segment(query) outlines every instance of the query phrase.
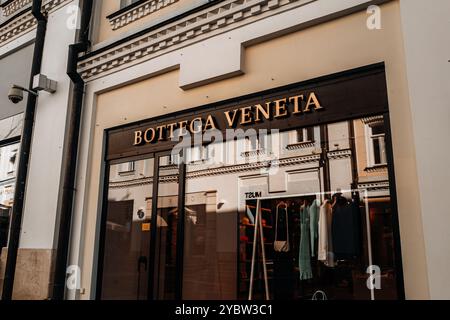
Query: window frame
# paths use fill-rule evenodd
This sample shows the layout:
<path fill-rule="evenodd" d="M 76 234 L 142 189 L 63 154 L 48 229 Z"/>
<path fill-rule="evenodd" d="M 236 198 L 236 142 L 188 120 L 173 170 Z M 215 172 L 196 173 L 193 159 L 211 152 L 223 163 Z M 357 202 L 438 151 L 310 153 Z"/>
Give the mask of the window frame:
<path fill-rule="evenodd" d="M 384 133 L 378 134 L 373 134 L 373 127 L 381 124 L 384 128 L 384 120 L 383 122 L 369 123 L 365 125 L 366 155 L 367 153 L 367 167 L 371 168 L 374 167 L 386 166 L 388 164 L 387 160 L 386 136 L 386 132 L 383 128 Z M 379 155 L 380 159 L 380 163 L 376 162 L 375 146 L 374 145 L 375 141 L 380 139 L 382 137 L 383 142 L 380 146 L 380 153 Z"/>

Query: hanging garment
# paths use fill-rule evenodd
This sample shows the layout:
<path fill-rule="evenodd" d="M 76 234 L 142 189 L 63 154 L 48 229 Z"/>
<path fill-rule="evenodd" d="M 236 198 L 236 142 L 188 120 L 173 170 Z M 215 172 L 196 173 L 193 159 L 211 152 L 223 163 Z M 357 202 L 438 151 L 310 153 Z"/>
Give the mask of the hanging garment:
<path fill-rule="evenodd" d="M 332 228 L 333 246 L 334 255 L 336 260 L 345 260 L 354 258 L 358 256 L 360 252 L 359 248 L 361 244 L 360 237 L 360 217 L 359 204 L 351 202 L 350 203 L 349 204 L 345 198 L 338 200 L 336 204 L 333 208 Z"/>
<path fill-rule="evenodd" d="M 326 266 L 331 267 L 335 267 L 332 239 L 332 207 L 329 201 L 326 199 L 320 208 L 319 219 L 318 244 L 318 260 L 323 262 Z"/>
<path fill-rule="evenodd" d="M 276 209 L 275 224 L 274 250 L 277 252 L 290 252 L 289 235 L 289 224 L 288 220 L 287 203 L 282 202 L 277 205 Z"/>
<path fill-rule="evenodd" d="M 307 280 L 313 278 L 311 266 L 310 247 L 310 229 L 309 212 L 309 208 L 305 205 L 300 208 L 300 239 L 299 262 L 300 276 L 300 280 Z"/>
<path fill-rule="evenodd" d="M 311 240 L 310 238 L 311 250 L 311 256 L 314 257 L 316 256 L 317 250 L 316 242 L 318 238 L 318 224 L 319 216 L 320 204 L 317 199 L 313 201 L 313 202 L 309 208 L 310 230 L 310 234 Z"/>

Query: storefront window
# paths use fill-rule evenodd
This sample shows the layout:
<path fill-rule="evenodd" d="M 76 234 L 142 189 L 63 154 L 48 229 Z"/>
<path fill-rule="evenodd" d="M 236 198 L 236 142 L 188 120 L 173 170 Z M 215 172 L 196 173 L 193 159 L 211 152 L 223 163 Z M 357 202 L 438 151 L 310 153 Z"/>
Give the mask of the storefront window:
<path fill-rule="evenodd" d="M 0 254 L 2 254 L 1 260 L 6 259 L 6 249 L 8 246 L 10 231 L 11 213 L 13 204 L 15 187 L 16 171 L 17 170 L 19 143 L 13 143 L 0 147 Z"/>
<path fill-rule="evenodd" d="M 313 93 L 294 87 L 266 95 L 262 94 L 231 104 L 171 118 L 137 124 L 129 130 L 119 129 L 111 131 L 108 143 L 109 157 L 121 163 L 110 165 L 103 272 L 102 298 L 166 299 L 240 299 L 244 300 L 265 299 L 343 299 L 347 300 L 396 299 L 401 296 L 399 263 L 398 232 L 396 221 L 396 206 L 392 196 L 392 165 L 389 160 L 388 112 L 383 91 L 385 78 L 383 69 L 369 70 L 366 77 L 354 77 L 353 72 L 341 81 L 326 82 Z M 149 159 L 134 161 L 133 171 L 129 166 L 133 158 L 122 160 L 124 154 L 140 157 L 150 154 Z M 342 108 L 347 108 L 352 117 L 342 113 Z M 347 90 L 353 86 L 364 90 Z"/>
<path fill-rule="evenodd" d="M 235 163 L 224 164 L 223 159 L 216 158 L 210 164 L 191 164 L 187 165 L 186 188 L 186 211 L 184 251 L 183 298 L 191 299 L 311 299 L 317 293 L 330 299 L 396 299 L 396 282 L 392 218 L 387 170 L 374 174 L 366 172 L 364 121 L 359 119 L 326 125 L 328 136 L 322 138 L 326 141 L 316 141 L 325 148 L 318 151 L 316 143 L 308 148 L 289 150 L 288 145 L 276 144 L 282 149 L 277 152 L 272 150 L 256 159 L 246 158 L 247 163 L 243 163 L 240 155 L 236 154 Z M 376 280 L 380 280 L 380 289 L 367 287 L 369 265 L 378 272 Z M 272 153 L 281 154 L 280 165 L 275 171 L 267 171 L 265 167 Z M 239 142 L 232 141 L 213 145 L 219 155 L 226 153 L 227 145 Z M 300 130 L 279 133 L 278 141 L 285 141 Z M 308 132 L 321 131 L 318 127 L 301 131 Z M 261 233 L 255 237 L 255 230 L 261 227 Z M 321 162 L 321 156 L 325 158 L 326 162 Z"/>

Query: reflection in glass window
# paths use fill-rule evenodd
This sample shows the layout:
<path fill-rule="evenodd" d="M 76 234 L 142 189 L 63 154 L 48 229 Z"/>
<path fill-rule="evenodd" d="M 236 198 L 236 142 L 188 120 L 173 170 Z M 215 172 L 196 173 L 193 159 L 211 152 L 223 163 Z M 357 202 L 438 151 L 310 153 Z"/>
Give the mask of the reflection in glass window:
<path fill-rule="evenodd" d="M 133 161 L 129 161 L 131 162 L 126 162 L 118 165 L 118 173 L 121 174 L 131 173 L 135 171 L 135 162 Z"/>
<path fill-rule="evenodd" d="M 376 123 L 368 125 L 366 129 L 369 137 L 368 142 L 369 164 L 370 166 L 385 165 L 387 164 L 386 152 L 385 141 L 385 131 L 383 122 L 376 122 Z"/>
<path fill-rule="evenodd" d="M 310 300 L 319 293 L 331 300 L 398 299 L 397 285 L 396 248 L 388 170 L 383 167 L 367 168 L 374 164 L 386 164 L 385 135 L 382 117 L 364 118 L 315 126 L 318 143 L 313 143 L 314 148 L 300 142 L 314 142 L 313 128 L 295 129 L 272 135 L 270 152 L 257 157 L 249 157 L 248 161 L 223 161 L 222 154 L 231 150 L 234 160 L 241 154 L 236 154 L 238 140 L 210 144 L 216 155 L 208 163 L 191 161 L 205 159 L 208 147 L 196 147 L 186 150 L 190 160 L 186 165 L 184 195 L 179 195 L 179 167 L 173 165 L 174 156 L 159 156 L 158 177 L 153 178 L 154 159 L 135 161 L 135 175 L 123 176 L 116 174 L 121 164 L 110 166 L 103 276 L 102 298 L 111 299 L 144 299 L 148 297 L 148 284 L 153 283 L 152 291 L 154 299 L 175 299 L 181 284 L 183 299 L 191 300 L 278 299 Z M 377 266 L 382 289 L 373 290 L 367 286 L 368 266 Z M 293 140 L 298 144 L 288 152 L 276 152 L 276 147 L 284 151 Z M 180 196 L 184 197 L 184 218 L 179 212 Z M 252 149 L 260 147 L 241 137 L 240 143 L 247 141 Z M 153 185 L 158 186 L 157 198 L 153 200 Z M 150 261 L 149 253 L 154 249 L 156 261 Z M 156 234 L 155 241 L 151 242 L 150 233 Z M 178 274 L 177 266 L 183 269 Z"/>
<path fill-rule="evenodd" d="M 120 8 L 124 8 L 136 2 L 141 1 L 139 0 L 121 0 L 120 4 Z"/>
<path fill-rule="evenodd" d="M 296 138 L 297 138 L 296 142 L 299 143 L 306 142 L 310 142 L 314 141 L 314 128 L 312 127 L 308 127 L 310 128 L 306 128 L 298 129 L 296 131 Z"/>
<path fill-rule="evenodd" d="M 127 162 L 110 166 L 110 179 L 108 185 L 108 200 L 106 210 L 106 220 L 104 245 L 102 261 L 103 266 L 101 295 L 102 299 L 114 300 L 118 299 L 135 300 L 147 299 L 150 243 L 150 234 L 151 202 L 152 191 L 153 159 L 147 159 L 134 162 Z M 131 164 L 140 173 L 130 178 L 129 176 L 123 177 L 119 173 L 130 169 Z"/>
<path fill-rule="evenodd" d="M 356 149 L 352 149 L 351 126 L 357 126 L 357 132 L 364 132 L 364 123 L 360 120 L 337 122 L 327 126 L 324 144 L 330 146 L 331 150 L 305 148 L 300 152 L 282 155 L 277 170 L 265 172 L 259 164 L 266 160 L 256 158 L 250 163 L 234 163 L 212 162 L 208 168 L 187 164 L 183 278 L 183 299 L 248 299 L 252 288 L 252 299 L 265 299 L 267 284 L 269 299 L 311 299 L 320 289 L 330 299 L 378 299 L 396 299 L 396 281 L 392 215 L 387 171 L 371 176 L 364 170 L 365 164 L 364 134 L 358 134 L 355 141 Z M 370 264 L 380 266 L 383 290 L 371 291 L 366 285 L 368 275 L 366 271 Z M 292 137 L 288 142 L 314 142 L 314 128 L 286 131 L 286 136 Z M 371 137 L 384 140 L 384 127 L 374 127 Z M 263 234 L 256 237 L 258 206 L 262 209 L 259 218 Z M 319 215 L 322 209 L 328 221 L 319 225 Z M 246 138 L 248 146 L 253 149 L 259 147 Z M 386 156 L 379 152 L 381 162 Z M 280 142 L 279 147 L 283 149 L 287 147 Z M 323 152 L 322 162 L 318 152 Z M 219 144 L 215 147 L 225 149 Z M 328 174 L 323 170 L 327 166 Z"/>

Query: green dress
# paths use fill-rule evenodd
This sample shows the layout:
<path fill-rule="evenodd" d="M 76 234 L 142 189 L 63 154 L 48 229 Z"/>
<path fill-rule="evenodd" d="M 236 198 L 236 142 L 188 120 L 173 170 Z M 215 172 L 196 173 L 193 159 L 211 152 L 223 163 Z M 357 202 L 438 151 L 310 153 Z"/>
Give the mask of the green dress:
<path fill-rule="evenodd" d="M 310 253 L 310 228 L 309 211 L 309 207 L 303 205 L 300 209 L 300 239 L 299 258 L 300 280 L 307 280 L 313 278 L 311 266 Z"/>

